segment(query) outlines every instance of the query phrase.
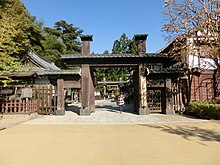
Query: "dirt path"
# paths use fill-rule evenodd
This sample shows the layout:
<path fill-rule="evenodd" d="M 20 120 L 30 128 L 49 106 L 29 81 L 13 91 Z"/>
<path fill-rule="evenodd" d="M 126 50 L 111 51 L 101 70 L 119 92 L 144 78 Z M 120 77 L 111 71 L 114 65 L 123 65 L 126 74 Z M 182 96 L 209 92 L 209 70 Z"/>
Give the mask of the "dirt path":
<path fill-rule="evenodd" d="M 220 124 L 212 121 L 203 123 L 195 123 L 188 125 L 102 125 L 46 125 L 21 125 L 8 129 L 0 131 L 0 165 L 46 165 L 50 164 L 57 165 L 144 165 L 168 165 L 172 164 L 185 165 L 219 165 L 220 159 L 219 155 L 220 147 Z"/>

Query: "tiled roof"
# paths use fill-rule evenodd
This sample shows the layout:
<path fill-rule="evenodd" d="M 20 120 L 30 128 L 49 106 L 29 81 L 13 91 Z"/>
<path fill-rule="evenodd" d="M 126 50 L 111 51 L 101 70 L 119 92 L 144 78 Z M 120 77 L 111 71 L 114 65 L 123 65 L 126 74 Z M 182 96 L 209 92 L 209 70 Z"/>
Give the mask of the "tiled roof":
<path fill-rule="evenodd" d="M 165 69 L 159 70 L 150 69 L 150 73 L 148 74 L 176 74 L 174 73 L 178 74 L 181 74 L 185 72 L 181 69 L 173 68 L 163 68 Z"/>
<path fill-rule="evenodd" d="M 62 55 L 61 59 L 65 60 L 66 59 L 77 59 L 92 58 L 132 58 L 130 57 L 135 58 L 142 58 L 153 57 L 164 58 L 168 57 L 167 54 L 149 53 L 145 54 L 147 55 L 143 55 L 127 54 L 92 54 L 89 56 L 83 56 L 79 54 L 70 54 Z"/>
<path fill-rule="evenodd" d="M 41 68 L 35 69 L 38 70 L 42 70 L 40 69 L 49 70 L 61 70 L 61 69 L 57 67 L 54 63 L 50 63 L 40 57 L 33 52 L 31 50 L 30 52 L 29 50 L 28 55 L 34 62 L 38 64 Z"/>
<path fill-rule="evenodd" d="M 49 71 L 39 72 L 37 74 L 41 76 L 44 75 L 80 75 L 80 70 L 65 70 L 51 71 L 53 70 Z"/>
<path fill-rule="evenodd" d="M 28 71 L 30 72 L 25 71 L 27 72 L 8 72 L 0 74 L 0 75 L 12 77 L 35 77 L 36 75 L 36 73 L 34 72 Z"/>

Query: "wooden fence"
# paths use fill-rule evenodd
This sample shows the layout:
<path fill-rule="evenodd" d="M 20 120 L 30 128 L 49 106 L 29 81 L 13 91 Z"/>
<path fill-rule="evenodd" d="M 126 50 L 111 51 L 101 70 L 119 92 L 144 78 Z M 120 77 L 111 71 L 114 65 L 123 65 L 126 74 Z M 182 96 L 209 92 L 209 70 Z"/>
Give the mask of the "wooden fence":
<path fill-rule="evenodd" d="M 37 100 L 38 104 L 38 113 L 41 114 L 54 114 L 57 108 L 57 88 L 56 86 L 48 85 L 35 85 L 33 89 L 33 98 Z"/>
<path fill-rule="evenodd" d="M 54 114 L 57 108 L 57 87 L 49 84 L 47 85 L 34 85 L 34 87 L 32 89 L 32 97 L 27 99 L 23 98 L 18 99 L 20 100 L 15 100 L 1 101 L 0 106 L 0 111 L 1 113 L 14 114 L 28 114 L 36 112 L 40 114 L 45 114 L 49 115 L 50 114 Z"/>
<path fill-rule="evenodd" d="M 37 100 L 27 100 L 29 101 L 24 100 L 20 101 L 21 100 L 13 100 L 5 102 L 2 105 L 2 113 L 13 114 L 23 114 L 21 113 L 30 114 L 36 112 L 37 112 L 38 108 L 38 104 Z"/>

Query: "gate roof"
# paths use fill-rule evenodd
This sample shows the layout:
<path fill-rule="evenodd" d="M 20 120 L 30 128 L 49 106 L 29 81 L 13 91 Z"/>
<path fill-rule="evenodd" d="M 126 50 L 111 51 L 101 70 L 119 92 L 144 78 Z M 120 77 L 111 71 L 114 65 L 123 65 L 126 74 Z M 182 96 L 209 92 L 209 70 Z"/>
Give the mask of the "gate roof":
<path fill-rule="evenodd" d="M 123 54 L 92 54 L 89 56 L 76 55 L 70 54 L 62 55 L 61 60 L 63 60 L 68 66 L 75 65 L 88 64 L 91 66 L 95 66 L 99 67 L 106 66 L 111 67 L 111 66 L 115 67 L 126 66 L 128 67 L 133 66 L 137 66 L 138 64 L 145 63 L 163 63 L 164 67 L 167 67 L 172 65 L 178 62 L 168 57 L 168 54 L 160 53 L 161 54 L 153 53 L 148 53 L 145 55 Z"/>

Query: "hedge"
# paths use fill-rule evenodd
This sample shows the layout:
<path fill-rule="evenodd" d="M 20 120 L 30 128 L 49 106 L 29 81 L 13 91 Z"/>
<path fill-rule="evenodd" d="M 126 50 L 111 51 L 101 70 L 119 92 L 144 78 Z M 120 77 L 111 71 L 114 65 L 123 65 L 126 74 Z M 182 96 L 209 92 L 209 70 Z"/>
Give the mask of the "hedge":
<path fill-rule="evenodd" d="M 200 118 L 207 119 L 220 119 L 220 104 L 216 104 L 205 102 L 199 102 L 195 101 L 197 102 L 191 102 L 188 106 L 185 111 L 185 114 L 193 116 Z"/>

